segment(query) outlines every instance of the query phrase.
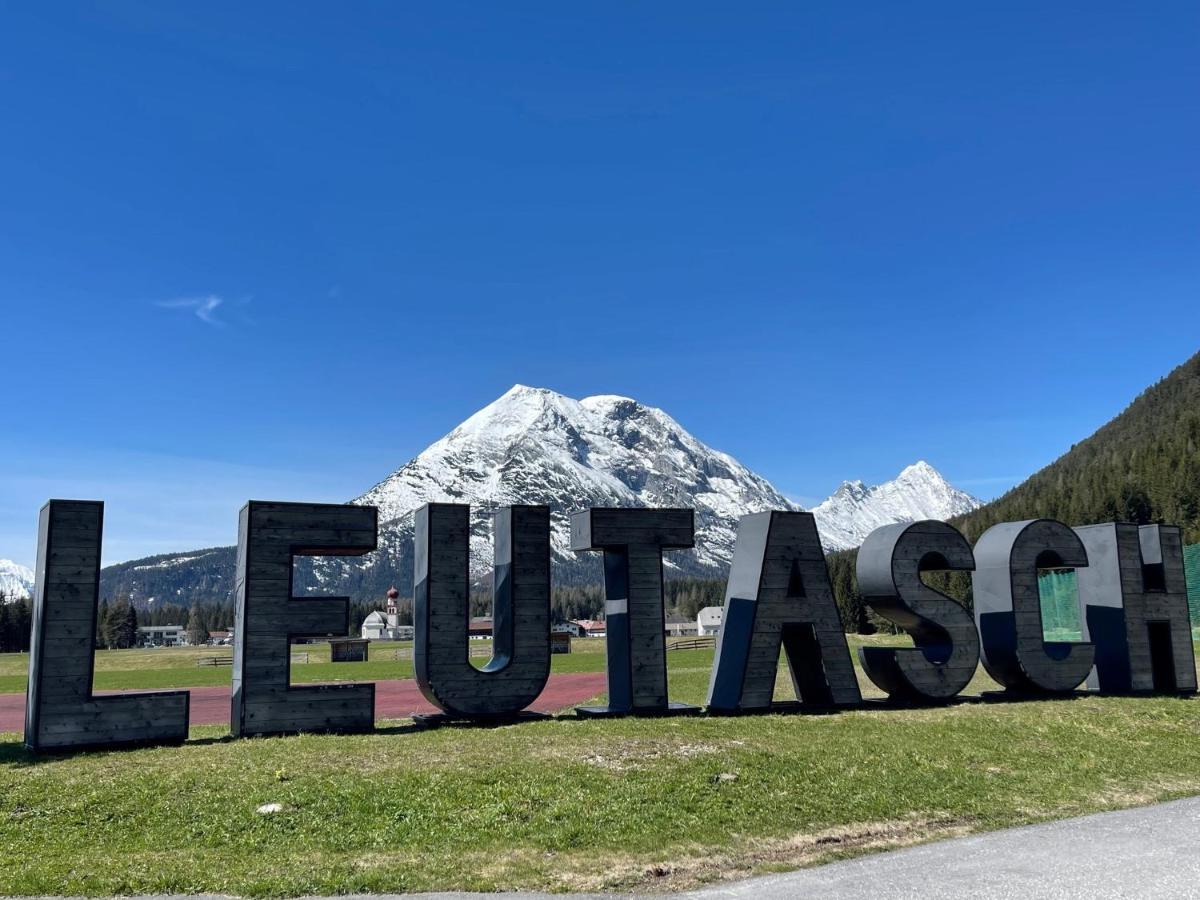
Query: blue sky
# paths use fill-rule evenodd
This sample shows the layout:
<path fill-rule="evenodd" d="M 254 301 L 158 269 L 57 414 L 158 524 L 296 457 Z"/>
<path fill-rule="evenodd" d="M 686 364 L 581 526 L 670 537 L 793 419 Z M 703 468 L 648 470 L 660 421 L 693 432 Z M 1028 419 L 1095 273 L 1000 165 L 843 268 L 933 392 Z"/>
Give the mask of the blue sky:
<path fill-rule="evenodd" d="M 0 556 L 33 563 L 37 509 L 50 496 L 106 499 L 106 561 L 234 541 L 237 509 L 248 497 L 342 501 L 362 491 L 517 381 L 572 394 L 623 393 L 666 409 L 705 442 L 732 453 L 795 498 L 820 498 L 845 478 L 881 481 L 922 456 L 980 497 L 996 495 L 1063 452 L 1200 347 L 1200 7 L 1193 3 L 685 4 L 144 3 L 6 5 L 0 13 L 0 319 L 8 352 L 0 446 Z"/>

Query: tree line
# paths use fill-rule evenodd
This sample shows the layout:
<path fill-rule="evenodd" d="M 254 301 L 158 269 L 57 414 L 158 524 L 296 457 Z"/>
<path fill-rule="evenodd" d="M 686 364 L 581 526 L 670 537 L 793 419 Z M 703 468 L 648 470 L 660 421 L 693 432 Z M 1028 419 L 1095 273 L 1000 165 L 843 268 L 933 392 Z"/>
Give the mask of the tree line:
<path fill-rule="evenodd" d="M 0 652 L 29 652 L 33 605 L 29 598 L 12 598 L 0 591 Z"/>

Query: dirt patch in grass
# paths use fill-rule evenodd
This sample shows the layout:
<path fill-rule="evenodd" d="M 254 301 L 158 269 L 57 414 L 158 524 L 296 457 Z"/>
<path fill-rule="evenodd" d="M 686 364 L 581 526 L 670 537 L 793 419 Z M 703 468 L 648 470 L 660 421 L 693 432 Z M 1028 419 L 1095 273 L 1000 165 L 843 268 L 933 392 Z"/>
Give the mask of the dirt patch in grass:
<path fill-rule="evenodd" d="M 628 891 L 643 893 L 664 893 L 691 889 L 701 885 L 744 878 L 754 875 L 813 866 L 846 856 L 854 856 L 964 835 L 976 830 L 976 820 L 960 817 L 929 818 L 912 817 L 901 820 L 855 824 L 772 839 L 740 839 L 733 849 L 725 848 L 715 853 L 699 846 L 669 860 L 647 863 L 613 857 L 606 860 L 601 871 L 562 877 L 555 888 L 581 892 Z"/>
<path fill-rule="evenodd" d="M 732 748 L 745 745 L 743 741 L 680 743 L 663 740 L 631 739 L 609 744 L 598 749 L 585 752 L 581 759 L 587 765 L 613 772 L 625 772 L 639 769 L 659 761 L 672 759 L 685 760 L 724 752 Z"/>
<path fill-rule="evenodd" d="M 1193 796 L 1200 794 L 1200 779 L 1173 779 L 1152 781 L 1136 788 L 1118 784 L 1111 785 L 1100 792 L 1093 799 L 1093 806 L 1115 809 L 1124 809 L 1143 806 L 1175 798 Z"/>

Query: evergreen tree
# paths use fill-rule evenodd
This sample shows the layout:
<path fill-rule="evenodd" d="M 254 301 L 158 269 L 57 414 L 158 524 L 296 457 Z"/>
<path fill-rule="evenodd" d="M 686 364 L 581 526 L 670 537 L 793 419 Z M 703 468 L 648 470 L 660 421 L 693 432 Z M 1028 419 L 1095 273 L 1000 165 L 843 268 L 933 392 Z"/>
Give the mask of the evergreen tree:
<path fill-rule="evenodd" d="M 119 607 L 120 601 L 106 603 L 103 612 L 103 616 L 98 625 L 100 632 L 100 639 L 99 644 L 106 649 L 116 649 L 118 638 L 117 618 L 120 613 Z"/>
<path fill-rule="evenodd" d="M 139 633 L 138 632 L 138 619 L 136 611 L 131 603 L 127 603 L 120 632 L 121 646 L 125 648 L 137 646 Z"/>
<path fill-rule="evenodd" d="M 188 643 L 194 646 L 200 646 L 207 643 L 208 637 L 207 623 L 202 610 L 199 606 L 194 606 L 189 613 L 186 629 L 186 635 Z"/>
<path fill-rule="evenodd" d="M 33 598 L 26 598 L 10 605 L 10 615 L 16 643 L 15 650 L 19 652 L 28 652 L 31 646 L 33 611 Z"/>
<path fill-rule="evenodd" d="M 4 595 L 0 593 L 0 652 L 14 652 L 17 648 L 17 635 L 7 599 Z"/>
<path fill-rule="evenodd" d="M 120 597 L 110 605 L 102 629 L 105 646 L 109 649 L 126 649 L 137 645 L 138 625 L 136 613 L 128 598 Z"/>
<path fill-rule="evenodd" d="M 414 619 L 413 600 L 405 598 L 398 601 L 397 606 L 397 624 L 409 626 L 414 625 Z"/>
<path fill-rule="evenodd" d="M 96 620 L 96 647 L 101 649 L 108 648 L 108 627 L 110 612 L 110 607 L 107 599 L 102 599 L 99 605 Z"/>

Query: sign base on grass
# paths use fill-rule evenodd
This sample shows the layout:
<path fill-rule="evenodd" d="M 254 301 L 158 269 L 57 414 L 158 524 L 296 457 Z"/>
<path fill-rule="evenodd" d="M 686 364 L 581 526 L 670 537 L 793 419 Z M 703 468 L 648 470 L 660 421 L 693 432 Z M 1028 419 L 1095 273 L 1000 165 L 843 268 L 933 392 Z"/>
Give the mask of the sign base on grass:
<path fill-rule="evenodd" d="M 520 712 L 487 716 L 477 716 L 467 717 L 443 713 L 417 714 L 412 717 L 413 725 L 428 729 L 451 726 L 499 726 L 546 720 L 554 718 L 549 714 L 525 710 Z"/>
<path fill-rule="evenodd" d="M 681 715 L 699 715 L 702 711 L 701 707 L 670 700 L 666 707 L 638 707 L 636 711 L 637 716 L 654 717 L 663 717 Z M 630 709 L 622 707 L 600 706 L 584 706 L 575 708 L 576 714 L 583 718 L 609 718 L 624 717 L 630 715 Z"/>

